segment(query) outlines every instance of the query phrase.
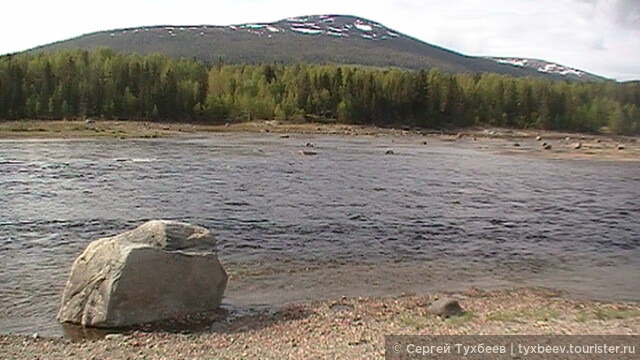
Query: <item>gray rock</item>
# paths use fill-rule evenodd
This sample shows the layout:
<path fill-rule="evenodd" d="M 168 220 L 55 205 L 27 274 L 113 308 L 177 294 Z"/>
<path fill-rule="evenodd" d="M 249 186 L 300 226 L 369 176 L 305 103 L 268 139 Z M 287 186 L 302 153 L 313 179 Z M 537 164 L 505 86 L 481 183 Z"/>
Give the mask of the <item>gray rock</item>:
<path fill-rule="evenodd" d="M 434 302 L 427 308 L 427 312 L 431 314 L 443 317 L 447 317 L 458 316 L 462 314 L 463 310 L 459 303 L 456 299 L 445 297 Z"/>
<path fill-rule="evenodd" d="M 57 317 L 60 322 L 97 327 L 123 327 L 168 319 L 179 318 L 189 314 L 216 310 L 220 304 L 227 282 L 227 275 L 219 261 L 215 250 L 216 240 L 206 228 L 174 221 L 154 220 L 121 234 L 93 241 L 75 261 L 65 288 Z"/>

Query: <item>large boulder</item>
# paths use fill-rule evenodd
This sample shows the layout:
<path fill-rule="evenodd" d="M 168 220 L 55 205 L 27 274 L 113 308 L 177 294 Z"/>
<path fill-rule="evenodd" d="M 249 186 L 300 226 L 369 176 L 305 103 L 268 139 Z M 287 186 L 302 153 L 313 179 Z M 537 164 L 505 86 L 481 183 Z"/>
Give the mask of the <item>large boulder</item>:
<path fill-rule="evenodd" d="M 227 274 L 219 262 L 215 249 L 216 240 L 206 228 L 174 221 L 154 220 L 121 234 L 93 241 L 73 264 L 57 317 L 60 322 L 96 327 L 124 327 L 163 320 L 179 318 L 193 313 L 213 311 L 220 305 L 227 282 Z"/>

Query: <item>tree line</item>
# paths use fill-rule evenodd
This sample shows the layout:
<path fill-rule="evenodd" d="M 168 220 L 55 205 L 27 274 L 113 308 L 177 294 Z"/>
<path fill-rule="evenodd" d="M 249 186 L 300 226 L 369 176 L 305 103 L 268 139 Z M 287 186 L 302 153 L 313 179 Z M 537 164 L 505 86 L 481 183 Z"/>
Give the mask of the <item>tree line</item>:
<path fill-rule="evenodd" d="M 91 51 L 76 50 L 45 54 L 3 56 L 0 60 L 0 119 L 49 119 L 93 117 L 97 118 L 212 122 L 216 123 L 260 119 L 273 119 L 297 121 L 337 121 L 342 123 L 384 126 L 407 126 L 438 129 L 474 126 L 491 126 L 596 132 L 606 128 L 615 133 L 626 134 L 640 134 L 640 83 L 599 82 L 595 83 L 574 83 L 536 78 L 517 78 L 494 74 L 448 74 L 435 69 L 416 71 L 331 65 L 308 65 L 250 64 L 244 65 L 206 64 L 190 59 L 175 59 L 157 55 L 124 55 L 102 48 Z"/>

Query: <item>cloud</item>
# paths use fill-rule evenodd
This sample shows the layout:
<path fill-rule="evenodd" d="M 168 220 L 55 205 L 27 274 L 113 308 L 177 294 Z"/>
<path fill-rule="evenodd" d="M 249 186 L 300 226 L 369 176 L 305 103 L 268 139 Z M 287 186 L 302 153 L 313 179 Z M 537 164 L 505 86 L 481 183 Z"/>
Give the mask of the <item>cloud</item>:
<path fill-rule="evenodd" d="M 640 31 L 640 1 L 636 0 L 618 0 L 614 4 L 615 21 L 620 25 L 627 27 L 634 30 Z"/>
<path fill-rule="evenodd" d="M 572 0 L 575 2 L 582 4 L 590 5 L 592 13 L 592 17 L 598 17 L 606 19 L 606 21 L 611 23 L 619 27 L 629 30 L 633 30 L 640 31 L 640 0 Z"/>

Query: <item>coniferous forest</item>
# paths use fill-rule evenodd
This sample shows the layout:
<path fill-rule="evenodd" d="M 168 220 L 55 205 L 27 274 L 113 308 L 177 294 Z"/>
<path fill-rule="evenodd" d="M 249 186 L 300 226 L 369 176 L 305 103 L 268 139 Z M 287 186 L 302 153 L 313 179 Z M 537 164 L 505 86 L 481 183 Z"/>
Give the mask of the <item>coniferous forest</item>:
<path fill-rule="evenodd" d="M 31 119 L 94 118 L 221 123 L 231 121 L 274 119 L 298 121 L 337 121 L 342 123 L 385 126 L 405 126 L 440 129 L 473 126 L 490 126 L 596 132 L 603 129 L 620 134 L 640 134 L 640 82 L 622 83 L 609 82 L 587 83 L 573 83 L 535 78 L 516 78 L 493 74 L 448 74 L 435 69 L 420 71 L 329 65 L 280 65 L 276 64 L 244 65 L 207 64 L 187 59 L 174 59 L 158 55 L 121 55 L 103 48 L 91 51 L 63 51 L 51 54 L 3 56 L 0 60 L 0 119 Z"/>

